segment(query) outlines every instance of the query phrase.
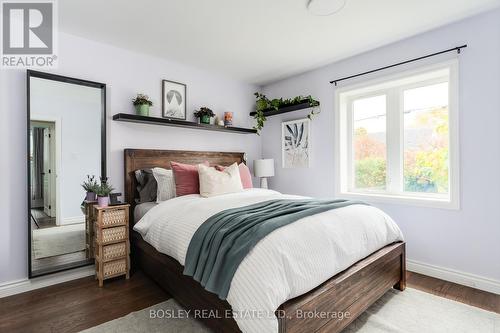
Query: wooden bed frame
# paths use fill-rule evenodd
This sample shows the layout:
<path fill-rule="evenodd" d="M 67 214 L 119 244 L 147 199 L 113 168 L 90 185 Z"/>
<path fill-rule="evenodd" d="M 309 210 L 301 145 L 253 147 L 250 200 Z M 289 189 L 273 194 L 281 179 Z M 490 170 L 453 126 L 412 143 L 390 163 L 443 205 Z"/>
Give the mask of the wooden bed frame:
<path fill-rule="evenodd" d="M 279 333 L 339 332 L 349 324 L 392 287 L 402 291 L 406 288 L 405 242 L 397 242 L 384 247 L 331 278 L 316 288 L 281 305 L 276 312 L 279 324 Z M 184 269 L 175 259 L 159 252 L 141 238 L 138 233 L 131 230 L 132 251 L 131 252 L 133 267 L 141 269 L 154 280 L 185 308 L 192 311 L 209 311 L 207 318 L 197 318 L 217 332 L 240 332 L 234 319 L 224 315 L 231 312 L 231 307 L 227 301 L 220 300 L 216 295 L 207 291 L 197 282 L 182 273 Z M 208 160 L 211 164 L 228 165 L 234 163 L 245 163 L 245 153 L 239 153 L 132 149 L 124 149 L 125 200 L 131 205 L 131 228 L 134 224 L 133 213 L 137 194 L 134 170 L 156 167 L 170 168 L 170 160 L 188 164 L 197 164 Z M 314 314 L 319 312 L 325 318 L 301 318 L 300 313 Z M 344 317 L 336 317 L 341 312 Z"/>

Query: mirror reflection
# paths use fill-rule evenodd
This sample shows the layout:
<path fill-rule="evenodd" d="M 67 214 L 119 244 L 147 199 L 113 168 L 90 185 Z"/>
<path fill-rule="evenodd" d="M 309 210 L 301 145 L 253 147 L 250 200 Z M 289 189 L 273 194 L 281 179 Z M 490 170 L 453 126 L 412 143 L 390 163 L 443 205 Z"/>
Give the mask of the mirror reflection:
<path fill-rule="evenodd" d="M 87 179 L 87 175 L 96 175 L 97 180 L 102 173 L 104 163 L 101 159 L 102 143 L 101 132 L 103 109 L 103 87 L 85 85 L 74 79 L 66 83 L 62 78 L 43 73 L 31 72 L 29 76 L 29 177 L 29 195 L 31 244 L 30 249 L 31 261 L 30 276 L 35 276 L 88 264 L 93 262 L 92 246 L 89 228 L 85 222 L 85 208 L 82 202 L 86 197 L 81 185 Z"/>

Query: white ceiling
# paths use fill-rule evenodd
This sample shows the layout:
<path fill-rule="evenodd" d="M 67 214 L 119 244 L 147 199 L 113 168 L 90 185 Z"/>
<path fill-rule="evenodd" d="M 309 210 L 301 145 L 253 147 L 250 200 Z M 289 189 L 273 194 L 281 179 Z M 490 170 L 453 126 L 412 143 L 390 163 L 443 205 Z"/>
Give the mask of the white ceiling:
<path fill-rule="evenodd" d="M 306 9 L 307 0 L 73 0 L 59 1 L 60 29 L 65 32 L 122 47 L 158 56 L 197 67 L 219 72 L 231 77 L 251 83 L 264 84 L 339 60 L 443 25 L 500 6 L 500 0 L 349 0 L 342 11 L 332 16 L 323 17 L 311 15 Z"/>

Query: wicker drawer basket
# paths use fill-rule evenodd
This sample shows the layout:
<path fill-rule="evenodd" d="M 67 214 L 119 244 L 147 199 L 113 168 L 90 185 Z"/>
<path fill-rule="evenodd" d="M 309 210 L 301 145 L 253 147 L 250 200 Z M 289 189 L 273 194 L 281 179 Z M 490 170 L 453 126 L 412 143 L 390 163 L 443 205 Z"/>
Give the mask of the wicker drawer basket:
<path fill-rule="evenodd" d="M 111 227 L 117 225 L 122 225 L 126 224 L 127 214 L 127 210 L 125 209 L 115 209 L 113 210 L 104 210 L 102 213 L 102 217 L 100 220 L 100 226 L 105 228 L 107 227 Z"/>
<path fill-rule="evenodd" d="M 129 279 L 130 261 L 129 256 L 130 252 L 129 233 L 129 209 L 130 205 L 125 204 L 120 205 L 101 207 L 93 205 L 95 219 L 95 223 L 93 223 L 95 251 L 95 259 L 96 277 L 99 281 L 99 286 L 102 287 L 104 280 L 122 275 Z"/>
<path fill-rule="evenodd" d="M 128 269 L 127 265 L 127 261 L 126 257 L 121 259 L 115 260 L 114 261 L 106 262 L 102 264 L 102 277 L 105 279 L 114 276 L 126 273 Z M 98 274 L 100 273 L 99 271 Z"/>
<path fill-rule="evenodd" d="M 119 258 L 124 257 L 128 255 L 128 246 L 127 242 L 123 242 L 119 243 L 102 246 L 102 254 L 101 252 L 100 254 L 100 249 L 101 247 L 97 246 L 95 249 L 95 255 L 98 259 L 99 260 L 106 261 L 110 261 Z"/>
<path fill-rule="evenodd" d="M 97 243 L 104 244 L 118 242 L 127 240 L 127 226 L 118 226 L 120 227 L 116 227 L 98 230 L 96 232 L 96 239 Z"/>

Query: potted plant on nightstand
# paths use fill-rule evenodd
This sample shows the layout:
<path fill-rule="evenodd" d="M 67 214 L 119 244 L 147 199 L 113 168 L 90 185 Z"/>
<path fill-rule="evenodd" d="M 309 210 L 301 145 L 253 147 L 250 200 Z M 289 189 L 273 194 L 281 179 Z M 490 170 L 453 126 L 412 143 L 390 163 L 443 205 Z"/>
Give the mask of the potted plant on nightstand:
<path fill-rule="evenodd" d="M 210 119 L 215 116 L 215 115 L 212 110 L 206 107 L 201 107 L 200 110 L 196 110 L 194 113 L 194 115 L 195 117 L 200 119 L 200 123 L 205 124 L 210 124 Z"/>
<path fill-rule="evenodd" d="M 90 176 L 91 175 L 87 175 L 87 180 L 83 182 L 81 186 L 83 187 L 86 192 L 86 196 L 85 200 L 88 201 L 96 201 L 96 190 L 99 185 L 98 184 L 96 179 L 94 175 Z"/>
<path fill-rule="evenodd" d="M 99 208 L 100 207 L 107 207 L 109 204 L 109 196 L 114 189 L 111 185 L 108 184 L 107 178 L 101 178 L 101 183 L 96 189 L 97 199 Z"/>
<path fill-rule="evenodd" d="M 150 106 L 153 106 L 153 102 L 151 101 L 147 95 L 142 94 L 138 94 L 136 98 L 132 101 L 134 106 L 135 106 L 137 116 L 138 115 L 145 116 L 149 116 L 149 110 Z"/>

